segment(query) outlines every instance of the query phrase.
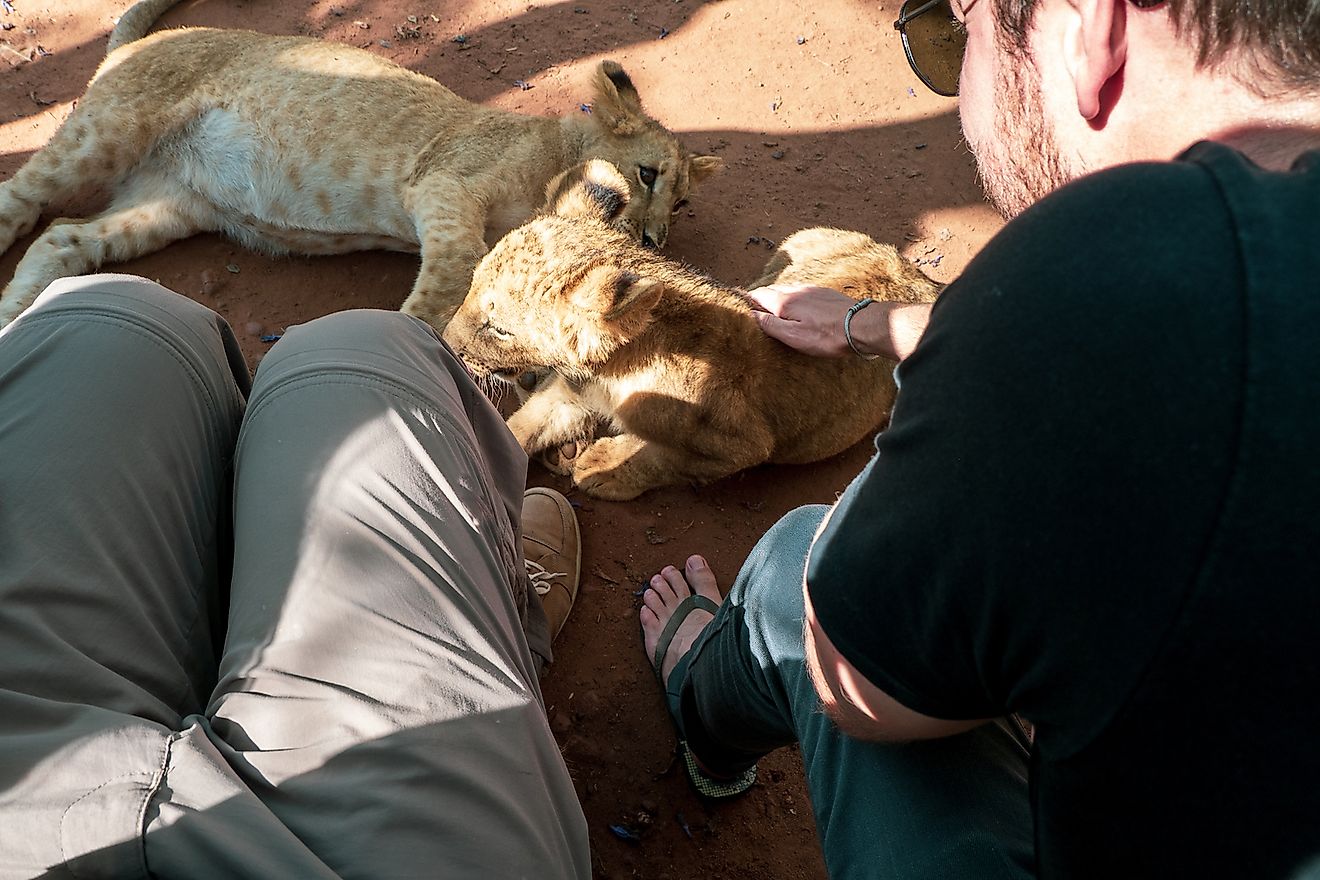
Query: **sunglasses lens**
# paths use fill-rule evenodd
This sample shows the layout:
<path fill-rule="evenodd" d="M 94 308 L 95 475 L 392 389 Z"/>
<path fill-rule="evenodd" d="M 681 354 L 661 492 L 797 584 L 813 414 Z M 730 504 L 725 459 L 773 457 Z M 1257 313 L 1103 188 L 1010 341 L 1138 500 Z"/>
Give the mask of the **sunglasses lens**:
<path fill-rule="evenodd" d="M 949 96 L 956 95 L 966 40 L 966 31 L 953 14 L 949 2 L 941 2 L 908 20 L 905 27 L 907 45 L 913 64 L 934 91 Z M 909 0 L 904 5 L 902 14 L 906 15 L 928 4 L 923 0 Z"/>

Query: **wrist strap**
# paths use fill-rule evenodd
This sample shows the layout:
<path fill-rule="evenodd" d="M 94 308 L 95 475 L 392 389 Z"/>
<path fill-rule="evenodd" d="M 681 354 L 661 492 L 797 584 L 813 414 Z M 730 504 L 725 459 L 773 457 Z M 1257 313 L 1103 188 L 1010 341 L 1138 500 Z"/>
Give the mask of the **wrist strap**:
<path fill-rule="evenodd" d="M 850 324 L 855 314 L 876 301 L 868 297 L 860 300 L 854 304 L 846 311 L 843 321 L 843 328 L 845 339 L 850 349 L 859 357 L 865 360 L 875 360 L 881 356 L 877 354 L 865 355 L 857 348 L 851 335 Z"/>

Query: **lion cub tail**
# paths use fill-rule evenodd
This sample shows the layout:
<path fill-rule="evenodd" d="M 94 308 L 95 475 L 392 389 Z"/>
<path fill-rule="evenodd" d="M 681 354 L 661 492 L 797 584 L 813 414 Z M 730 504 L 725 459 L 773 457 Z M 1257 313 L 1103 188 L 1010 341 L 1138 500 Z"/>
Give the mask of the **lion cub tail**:
<path fill-rule="evenodd" d="M 109 37 L 107 48 L 107 55 L 123 45 L 137 40 L 145 36 L 159 17 L 181 0 L 140 0 L 119 18 Z"/>

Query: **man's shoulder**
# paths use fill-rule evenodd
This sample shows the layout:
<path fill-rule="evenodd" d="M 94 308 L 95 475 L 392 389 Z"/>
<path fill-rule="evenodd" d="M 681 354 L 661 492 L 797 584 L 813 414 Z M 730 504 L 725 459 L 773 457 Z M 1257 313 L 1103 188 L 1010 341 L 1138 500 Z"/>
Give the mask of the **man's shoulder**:
<path fill-rule="evenodd" d="M 1222 230 L 1231 224 L 1228 208 L 1214 174 L 1199 162 L 1179 160 L 1123 164 L 1086 175 L 1054 191 L 1008 224 L 986 250 L 992 254 L 996 248 L 1005 246 L 1048 263 L 1060 260 L 1068 268 L 1084 264 L 1107 272 L 1138 267 L 1144 257 L 1156 266 L 1176 260 L 1179 255 L 1203 251 L 1207 226 Z M 1096 259 L 1110 256 L 1121 257 L 1111 265 L 1096 265 Z"/>
<path fill-rule="evenodd" d="M 935 313 L 945 312 L 945 320 L 971 317 L 984 331 L 991 316 L 1020 331 L 1041 322 L 1059 331 L 1062 311 L 1084 324 L 1097 312 L 1149 321 L 1161 312 L 1172 318 L 1205 302 L 1206 293 L 1218 292 L 1217 300 L 1231 300 L 1240 292 L 1240 250 L 1236 225 L 1216 176 L 1198 162 L 1131 163 L 1087 175 L 1053 192 L 1004 226 L 947 289 Z"/>

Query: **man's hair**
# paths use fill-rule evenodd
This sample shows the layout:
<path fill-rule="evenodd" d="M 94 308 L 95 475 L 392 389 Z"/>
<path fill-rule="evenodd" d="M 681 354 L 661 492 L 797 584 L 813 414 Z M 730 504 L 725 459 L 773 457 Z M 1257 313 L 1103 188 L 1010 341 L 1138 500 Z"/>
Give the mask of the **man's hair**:
<path fill-rule="evenodd" d="M 1247 82 L 1259 91 L 1291 90 L 1320 91 L 1320 0 L 1166 0 L 1168 11 L 1178 31 L 1190 35 L 1195 42 L 1199 63 L 1204 66 L 1217 64 L 1231 54 L 1239 54 L 1245 67 L 1233 67 L 1250 80 L 1261 76 L 1265 81 Z M 1039 0 L 994 0 L 1002 40 L 1008 49 L 1020 56 L 1027 52 L 1027 37 Z"/>

